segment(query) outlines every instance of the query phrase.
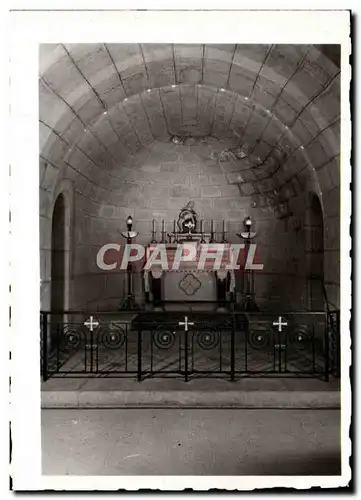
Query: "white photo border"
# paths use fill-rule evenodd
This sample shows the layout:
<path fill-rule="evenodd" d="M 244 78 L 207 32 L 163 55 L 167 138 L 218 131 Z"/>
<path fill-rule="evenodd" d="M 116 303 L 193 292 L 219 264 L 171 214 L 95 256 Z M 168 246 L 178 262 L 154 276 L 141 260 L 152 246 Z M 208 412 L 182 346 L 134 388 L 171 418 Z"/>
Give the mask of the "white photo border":
<path fill-rule="evenodd" d="M 11 377 L 12 381 L 11 398 L 12 441 L 13 449 L 11 471 L 15 490 L 96 490 L 141 489 L 182 490 L 187 487 L 202 491 L 214 488 L 228 490 L 247 490 L 279 486 L 302 489 L 318 486 L 330 488 L 348 484 L 351 477 L 349 462 L 351 447 L 349 432 L 351 413 L 351 398 L 349 372 L 351 361 L 351 341 L 348 337 L 351 303 L 351 261 L 349 255 L 351 244 L 348 221 L 351 215 L 351 198 L 349 188 L 351 181 L 350 155 L 351 151 L 351 129 L 349 91 L 351 72 L 348 58 L 351 51 L 350 30 L 350 13 L 346 11 L 174 11 L 146 11 L 13 11 L 10 16 L 10 39 L 11 75 L 10 94 L 11 108 L 9 145 L 11 169 L 11 205 L 12 217 L 11 270 L 12 294 Z M 139 43 L 143 42 L 164 43 L 284 43 L 341 44 L 341 222 L 341 311 L 342 347 L 341 351 L 342 461 L 342 476 L 85 476 L 42 476 L 41 471 L 41 452 L 39 318 L 40 300 L 39 205 L 39 174 L 38 91 L 39 43 L 80 43 L 97 41 L 113 43 Z"/>

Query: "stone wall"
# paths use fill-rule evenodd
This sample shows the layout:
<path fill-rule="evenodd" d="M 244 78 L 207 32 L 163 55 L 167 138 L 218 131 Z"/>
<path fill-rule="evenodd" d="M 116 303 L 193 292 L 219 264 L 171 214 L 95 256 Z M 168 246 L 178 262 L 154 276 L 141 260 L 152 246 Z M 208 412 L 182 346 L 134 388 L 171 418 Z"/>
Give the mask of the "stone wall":
<path fill-rule="evenodd" d="M 73 273 L 73 308 L 111 309 L 118 306 L 121 295 L 125 294 L 124 271 L 100 271 L 96 264 L 96 256 L 100 247 L 106 243 L 112 242 L 125 243 L 119 232 L 125 230 L 125 218 L 131 214 L 134 220 L 134 229 L 140 232 L 136 242 L 147 244 L 150 240 L 152 222 L 155 218 L 159 239 L 162 219 L 167 221 L 166 230 L 171 231 L 180 210 L 189 200 L 193 200 L 199 217 L 205 219 L 205 230 L 214 219 L 216 231 L 221 231 L 221 221 L 225 219 L 230 243 L 242 242 L 236 235 L 243 227 L 243 220 L 250 214 L 257 234 L 257 258 L 264 266 L 264 271 L 257 273 L 256 280 L 257 299 L 261 305 L 278 307 L 303 308 L 307 301 L 305 296 L 304 241 L 303 234 L 297 224 L 298 218 L 289 210 L 288 203 L 283 214 L 266 194 L 254 193 L 247 181 L 241 182 L 238 177 L 252 172 L 252 168 L 246 169 L 246 159 L 232 162 L 219 162 L 219 152 L 233 146 L 228 142 L 209 139 L 207 142 L 194 145 L 177 145 L 171 142 L 164 143 L 156 142 L 140 152 L 131 168 L 121 165 L 108 173 L 107 188 L 102 175 L 102 184 L 94 189 L 95 175 L 91 181 L 84 179 L 78 184 L 71 168 L 64 174 L 74 181 L 75 195 Z M 136 273 L 134 286 L 138 301 L 143 299 L 141 276 Z"/>
<path fill-rule="evenodd" d="M 265 265 L 265 274 L 256 277 L 259 301 L 279 303 L 281 296 L 301 308 L 305 302 L 305 287 L 307 245 L 304 228 L 310 193 L 315 193 L 320 199 L 324 215 L 324 265 L 326 290 L 332 306 L 339 306 L 339 230 L 340 68 L 312 45 L 237 45 L 72 44 L 70 45 L 41 45 L 39 92 L 40 96 L 40 157 L 41 303 L 46 310 L 50 304 L 51 220 L 54 203 L 65 181 L 67 185 L 68 210 L 72 221 L 69 267 L 70 304 L 75 307 L 115 307 L 123 290 L 122 275 L 100 273 L 95 267 L 94 254 L 102 242 L 121 238 L 118 231 L 129 213 L 133 216 L 143 242 L 149 241 L 151 220 L 164 218 L 171 221 L 189 199 L 195 199 L 197 211 L 207 219 L 227 220 L 231 242 L 245 215 L 251 215 L 259 234 L 260 256 Z M 266 272 L 301 276 L 296 293 L 291 278 L 281 282 L 267 277 Z M 170 142 L 173 135 L 190 135 L 197 138 L 196 142 L 176 145 Z M 241 149 L 245 156 L 227 158 L 227 151 Z M 140 279 L 136 285 L 140 295 Z"/>

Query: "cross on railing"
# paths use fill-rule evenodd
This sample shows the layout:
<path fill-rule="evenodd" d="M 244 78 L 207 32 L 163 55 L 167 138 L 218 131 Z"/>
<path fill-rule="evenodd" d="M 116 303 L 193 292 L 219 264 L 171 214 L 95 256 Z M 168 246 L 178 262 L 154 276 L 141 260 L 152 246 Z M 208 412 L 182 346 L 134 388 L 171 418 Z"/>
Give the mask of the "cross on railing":
<path fill-rule="evenodd" d="M 184 330 L 187 331 L 188 331 L 188 326 L 193 326 L 194 324 L 194 322 L 188 322 L 188 318 L 189 317 L 185 316 L 185 321 L 183 322 L 179 322 L 180 327 L 181 326 L 184 326 Z"/>
<path fill-rule="evenodd" d="M 99 322 L 96 320 L 94 320 L 93 316 L 90 316 L 90 318 L 84 322 L 84 324 L 92 333 L 94 329 L 93 327 L 97 328 L 99 326 Z"/>
<path fill-rule="evenodd" d="M 274 321 L 273 324 L 273 326 L 278 326 L 278 331 L 281 332 L 282 332 L 282 328 L 283 326 L 287 326 L 289 324 L 285 321 L 286 322 L 282 322 L 282 318 L 283 317 L 279 316 L 278 321 Z"/>

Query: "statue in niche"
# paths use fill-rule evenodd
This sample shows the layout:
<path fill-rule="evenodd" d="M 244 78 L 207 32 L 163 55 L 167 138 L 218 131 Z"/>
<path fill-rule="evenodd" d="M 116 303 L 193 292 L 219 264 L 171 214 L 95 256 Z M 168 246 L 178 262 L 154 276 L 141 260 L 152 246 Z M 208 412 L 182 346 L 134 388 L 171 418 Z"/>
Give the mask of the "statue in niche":
<path fill-rule="evenodd" d="M 184 234 L 195 233 L 197 226 L 197 215 L 194 209 L 194 201 L 189 201 L 185 207 L 181 209 L 178 219 L 177 224 L 180 232 Z"/>

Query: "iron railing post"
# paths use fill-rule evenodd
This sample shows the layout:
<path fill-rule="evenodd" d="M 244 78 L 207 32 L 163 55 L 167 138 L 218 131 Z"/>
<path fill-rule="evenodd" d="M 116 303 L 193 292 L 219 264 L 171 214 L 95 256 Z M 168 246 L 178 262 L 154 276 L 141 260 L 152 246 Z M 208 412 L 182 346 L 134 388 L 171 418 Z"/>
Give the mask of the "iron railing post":
<path fill-rule="evenodd" d="M 340 335 L 341 337 L 340 324 L 340 311 L 339 309 L 336 313 L 336 377 L 340 378 L 341 374 L 341 340 Z"/>
<path fill-rule="evenodd" d="M 92 374 L 93 370 L 93 331 L 94 330 L 90 329 L 90 371 Z"/>
<path fill-rule="evenodd" d="M 278 353 L 278 369 L 279 373 L 282 373 L 282 343 L 281 345 L 282 340 L 281 336 L 281 332 L 277 331 L 277 335 Z"/>
<path fill-rule="evenodd" d="M 325 335 L 324 341 L 325 345 L 324 352 L 325 357 L 324 362 L 324 369 L 325 373 L 324 376 L 325 382 L 329 382 L 329 340 L 328 325 L 328 321 L 327 314 L 324 318 L 325 328 L 324 327 Z"/>
<path fill-rule="evenodd" d="M 57 361 L 57 373 L 61 372 L 60 371 L 60 339 L 59 328 L 60 328 L 58 323 L 56 323 L 56 337 L 57 353 L 56 357 Z"/>
<path fill-rule="evenodd" d="M 139 319 L 137 322 L 138 338 L 138 367 L 137 374 L 138 382 L 142 381 L 142 333 Z"/>
<path fill-rule="evenodd" d="M 48 357 L 48 349 L 47 328 L 48 322 L 47 313 L 42 311 L 41 316 L 41 321 L 42 327 L 41 325 L 42 347 L 42 362 L 43 382 L 46 382 L 48 379 L 48 363 L 47 365 Z"/>
<path fill-rule="evenodd" d="M 235 323 L 236 321 L 235 316 L 235 312 L 232 312 L 232 321 L 231 340 L 231 381 L 235 381 Z"/>
<path fill-rule="evenodd" d="M 188 374 L 188 330 L 186 326 L 184 333 L 185 343 L 185 382 L 188 382 L 189 379 Z"/>
<path fill-rule="evenodd" d="M 313 324 L 312 329 L 312 373 L 314 376 L 316 371 L 315 360 L 315 341 L 316 337 L 315 332 L 315 327 Z"/>
<path fill-rule="evenodd" d="M 249 331 L 249 320 L 247 315 L 246 320 L 245 328 L 245 332 L 244 355 L 244 372 L 246 372 L 247 374 L 248 368 L 248 351 Z"/>

